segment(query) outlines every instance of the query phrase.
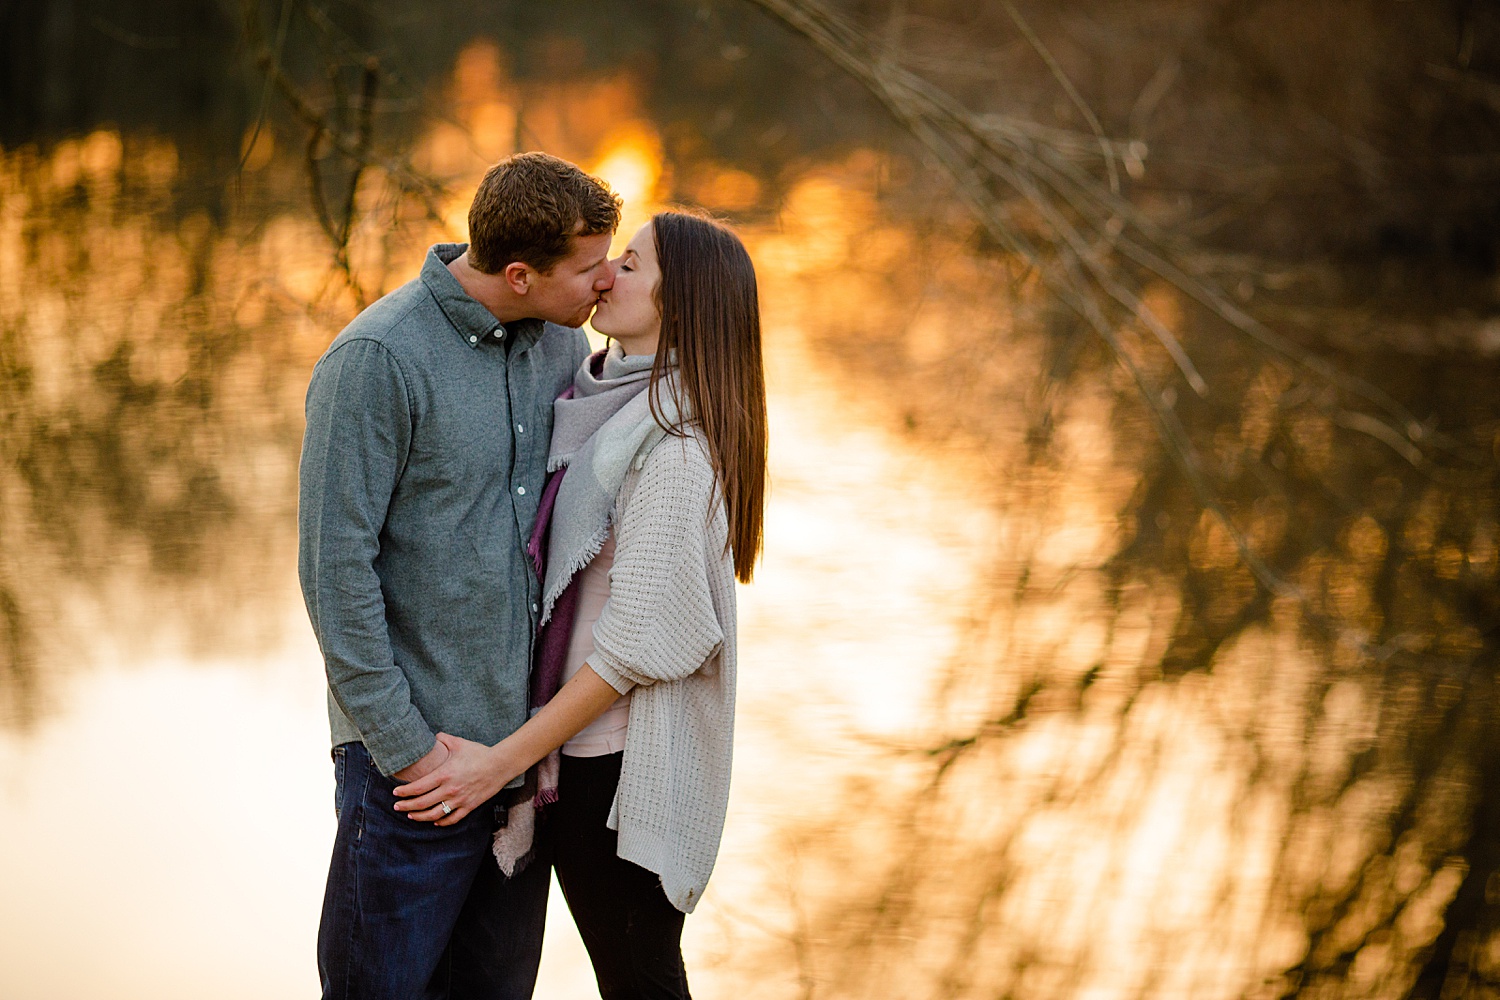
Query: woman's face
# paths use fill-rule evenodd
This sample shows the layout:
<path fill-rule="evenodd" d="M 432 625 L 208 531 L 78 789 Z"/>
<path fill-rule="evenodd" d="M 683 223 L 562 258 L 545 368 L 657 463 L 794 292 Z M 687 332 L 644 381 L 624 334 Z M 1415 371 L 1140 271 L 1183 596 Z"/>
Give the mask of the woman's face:
<path fill-rule="evenodd" d="M 591 323 L 595 330 L 618 341 L 626 355 L 645 355 L 655 353 L 661 320 L 654 297 L 660 278 L 651 223 L 646 223 L 634 234 L 622 255 L 612 262 L 615 273 L 614 286 L 601 294 Z"/>

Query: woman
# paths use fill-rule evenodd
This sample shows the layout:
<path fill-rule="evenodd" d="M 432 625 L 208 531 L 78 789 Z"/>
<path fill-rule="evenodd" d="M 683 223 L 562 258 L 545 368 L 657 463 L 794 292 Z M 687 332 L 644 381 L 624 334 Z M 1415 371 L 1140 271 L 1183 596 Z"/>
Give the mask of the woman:
<path fill-rule="evenodd" d="M 755 275 L 745 248 L 726 227 L 696 216 L 666 211 L 641 228 L 618 261 L 614 287 L 602 295 L 592 325 L 614 343 L 588 360 L 557 404 L 548 480 L 531 549 L 536 558 L 545 549 L 543 625 L 533 677 L 533 718 L 494 748 L 439 734 L 453 754 L 435 773 L 395 790 L 413 819 L 452 824 L 536 764 L 537 804 L 547 803 L 557 877 L 590 955 L 603 997 L 688 997 L 679 944 L 684 914 L 696 906 L 714 865 L 727 805 L 736 667 L 734 580 L 749 581 L 761 543 L 766 447 L 766 417 Z M 514 808 L 496 843 L 496 857 L 508 873 L 530 845 L 530 803 Z"/>

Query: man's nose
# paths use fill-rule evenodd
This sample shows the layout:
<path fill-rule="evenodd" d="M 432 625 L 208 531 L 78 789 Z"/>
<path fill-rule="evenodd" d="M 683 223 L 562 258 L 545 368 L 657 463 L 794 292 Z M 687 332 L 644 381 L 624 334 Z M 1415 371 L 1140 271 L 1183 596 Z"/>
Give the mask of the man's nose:
<path fill-rule="evenodd" d="M 607 291 L 612 288 L 616 274 L 616 263 L 613 261 L 607 261 L 602 269 L 600 277 L 595 282 L 593 287 L 596 292 L 602 292 Z"/>

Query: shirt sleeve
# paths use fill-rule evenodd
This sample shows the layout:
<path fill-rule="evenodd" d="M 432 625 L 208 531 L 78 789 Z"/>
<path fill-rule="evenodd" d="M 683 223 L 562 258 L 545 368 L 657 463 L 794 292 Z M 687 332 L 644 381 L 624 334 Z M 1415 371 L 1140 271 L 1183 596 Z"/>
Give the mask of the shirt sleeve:
<path fill-rule="evenodd" d="M 374 567 L 387 511 L 410 448 L 412 412 L 409 394 L 397 362 L 386 348 L 373 341 L 354 339 L 334 349 L 317 364 L 308 390 L 305 433 L 299 473 L 299 575 L 309 616 L 321 649 L 333 698 L 359 731 L 379 770 L 389 775 L 420 759 L 435 746 L 435 735 L 414 704 L 407 677 L 394 661 L 380 581 Z"/>
<path fill-rule="evenodd" d="M 651 451 L 617 526 L 615 559 L 610 574 L 610 596 L 594 628 L 595 650 L 586 661 L 600 677 L 622 694 L 635 686 L 682 679 L 695 672 L 720 650 L 724 637 L 713 602 L 707 560 L 722 556 L 708 551 L 710 504 L 714 498 L 715 475 L 696 441 L 667 437 Z"/>

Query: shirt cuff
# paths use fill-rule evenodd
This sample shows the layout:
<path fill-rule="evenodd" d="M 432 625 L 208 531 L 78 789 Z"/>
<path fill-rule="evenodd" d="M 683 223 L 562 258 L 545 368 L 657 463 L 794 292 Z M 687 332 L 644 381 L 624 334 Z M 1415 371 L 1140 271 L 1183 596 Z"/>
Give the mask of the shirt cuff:
<path fill-rule="evenodd" d="M 383 729 L 373 732 L 361 732 L 362 741 L 381 773 L 388 777 L 418 761 L 436 746 L 436 736 L 414 707 L 408 715 Z"/>

